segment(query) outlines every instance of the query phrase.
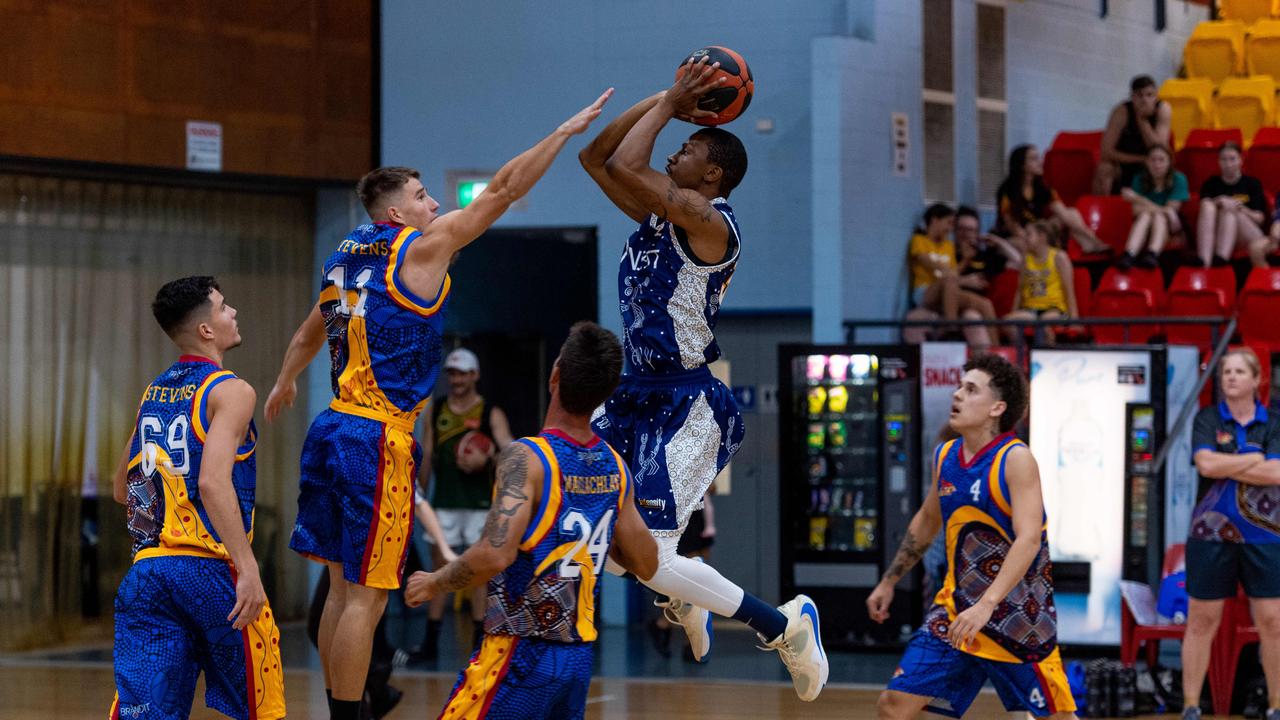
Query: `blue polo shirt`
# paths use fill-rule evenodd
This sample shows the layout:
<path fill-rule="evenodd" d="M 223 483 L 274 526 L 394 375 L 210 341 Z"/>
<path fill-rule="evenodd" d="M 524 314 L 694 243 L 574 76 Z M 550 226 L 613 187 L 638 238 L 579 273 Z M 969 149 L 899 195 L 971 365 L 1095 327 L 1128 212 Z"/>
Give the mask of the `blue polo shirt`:
<path fill-rule="evenodd" d="M 1193 511 L 1190 534 L 1191 539 L 1225 542 L 1265 544 L 1280 543 L 1280 486 L 1258 486 L 1241 483 L 1229 478 L 1216 479 L 1200 476 L 1201 499 Z M 1246 453 L 1263 453 L 1267 459 L 1280 459 L 1280 418 L 1269 413 L 1262 403 L 1256 403 L 1254 418 L 1245 425 L 1239 424 L 1232 416 L 1226 402 L 1206 407 L 1196 415 L 1193 430 L 1193 455 L 1201 450 L 1233 454 Z"/>

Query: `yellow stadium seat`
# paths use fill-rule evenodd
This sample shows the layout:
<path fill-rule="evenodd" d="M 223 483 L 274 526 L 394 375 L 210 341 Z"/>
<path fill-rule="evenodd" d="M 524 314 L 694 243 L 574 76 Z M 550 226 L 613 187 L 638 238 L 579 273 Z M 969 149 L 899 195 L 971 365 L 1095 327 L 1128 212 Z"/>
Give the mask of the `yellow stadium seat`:
<path fill-rule="evenodd" d="M 1254 76 L 1246 78 L 1227 78 L 1220 87 L 1215 106 L 1215 125 L 1219 128 L 1238 128 L 1242 131 L 1246 147 L 1251 144 L 1253 136 L 1259 128 L 1272 124 L 1275 112 L 1276 81 L 1269 76 Z"/>
<path fill-rule="evenodd" d="M 1246 41 L 1246 67 L 1249 75 L 1268 75 L 1280 81 L 1280 20 L 1268 19 L 1259 21 L 1252 26 Z"/>
<path fill-rule="evenodd" d="M 1160 86 L 1159 98 L 1168 103 L 1172 110 L 1172 132 L 1174 149 L 1181 149 L 1189 132 L 1196 128 L 1212 127 L 1213 123 L 1213 98 L 1214 86 L 1210 80 L 1203 78 L 1186 79 L 1172 78 L 1167 80 Z"/>
<path fill-rule="evenodd" d="M 1200 22 L 1193 31 L 1184 49 L 1184 60 L 1188 77 L 1209 78 L 1217 85 L 1229 76 L 1242 73 L 1244 68 L 1244 49 L 1245 27 L 1243 23 L 1233 20 Z"/>
<path fill-rule="evenodd" d="M 1219 16 L 1224 19 L 1238 20 L 1248 25 L 1260 19 L 1269 17 L 1272 13 L 1273 0 L 1218 0 L 1218 6 Z"/>

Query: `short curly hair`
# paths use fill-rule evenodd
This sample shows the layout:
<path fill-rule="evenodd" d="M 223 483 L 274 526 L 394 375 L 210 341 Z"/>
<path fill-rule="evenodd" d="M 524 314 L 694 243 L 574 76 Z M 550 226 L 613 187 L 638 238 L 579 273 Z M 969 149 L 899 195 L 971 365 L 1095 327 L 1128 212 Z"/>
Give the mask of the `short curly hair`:
<path fill-rule="evenodd" d="M 977 370 L 989 375 L 991 386 L 998 399 L 1006 402 L 1006 408 L 1000 417 L 998 423 L 1000 433 L 1011 431 L 1022 419 L 1028 410 L 1027 380 L 1022 371 L 1002 356 L 988 353 L 978 355 L 967 361 L 963 367 L 964 371 Z"/>

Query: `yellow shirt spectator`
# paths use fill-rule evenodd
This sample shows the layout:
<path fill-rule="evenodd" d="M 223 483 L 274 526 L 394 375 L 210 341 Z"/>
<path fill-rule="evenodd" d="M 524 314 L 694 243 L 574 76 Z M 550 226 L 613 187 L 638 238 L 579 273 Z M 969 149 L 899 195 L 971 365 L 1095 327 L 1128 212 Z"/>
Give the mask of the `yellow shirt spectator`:
<path fill-rule="evenodd" d="M 1068 314 L 1068 306 L 1062 274 L 1057 264 L 1057 254 L 1061 251 L 1056 248 L 1050 248 L 1043 262 L 1036 257 L 1034 253 L 1029 253 L 1025 256 L 1020 287 L 1021 298 L 1020 307 L 1028 310 L 1039 311 L 1056 310 L 1064 314 Z"/>
<path fill-rule="evenodd" d="M 924 233 L 913 234 L 909 247 L 909 253 L 912 272 L 912 290 L 930 286 L 938 279 L 934 269 L 921 262 L 921 258 L 927 258 L 937 265 L 953 269 L 956 267 L 955 246 L 949 235 L 944 235 L 940 240 L 934 241 Z"/>

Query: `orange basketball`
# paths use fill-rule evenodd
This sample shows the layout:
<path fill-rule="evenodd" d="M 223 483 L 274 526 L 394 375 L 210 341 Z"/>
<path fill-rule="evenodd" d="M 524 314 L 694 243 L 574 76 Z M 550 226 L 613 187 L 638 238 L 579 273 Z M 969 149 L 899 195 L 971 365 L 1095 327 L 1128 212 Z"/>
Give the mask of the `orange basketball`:
<path fill-rule="evenodd" d="M 754 89 L 754 83 L 750 70 L 742 56 L 728 48 L 720 46 L 709 46 L 697 50 L 687 56 L 678 67 L 676 75 L 677 80 L 685 74 L 689 60 L 699 61 L 706 56 L 708 63 L 721 63 L 719 68 L 710 78 L 724 77 L 724 81 L 720 86 L 708 92 L 698 100 L 699 109 L 717 113 L 714 117 L 697 118 L 694 123 L 707 126 L 715 126 L 727 123 L 738 117 L 750 104 Z"/>

